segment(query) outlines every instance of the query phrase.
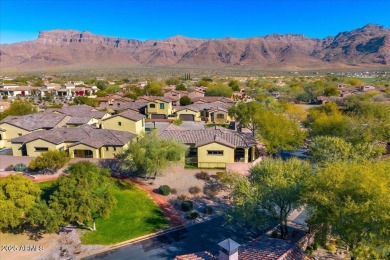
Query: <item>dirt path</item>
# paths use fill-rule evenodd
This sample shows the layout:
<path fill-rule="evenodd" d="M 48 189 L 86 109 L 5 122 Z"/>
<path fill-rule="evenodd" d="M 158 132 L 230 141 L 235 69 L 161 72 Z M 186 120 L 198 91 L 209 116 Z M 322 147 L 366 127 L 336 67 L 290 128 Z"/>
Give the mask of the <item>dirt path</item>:
<path fill-rule="evenodd" d="M 125 181 L 128 181 L 137 185 L 137 186 L 146 191 L 159 207 L 172 224 L 174 226 L 179 226 L 184 224 L 185 222 L 182 218 L 176 211 L 173 207 L 167 200 L 164 196 L 157 194 L 149 187 L 140 181 L 133 179 L 129 180 L 129 179 Z"/>

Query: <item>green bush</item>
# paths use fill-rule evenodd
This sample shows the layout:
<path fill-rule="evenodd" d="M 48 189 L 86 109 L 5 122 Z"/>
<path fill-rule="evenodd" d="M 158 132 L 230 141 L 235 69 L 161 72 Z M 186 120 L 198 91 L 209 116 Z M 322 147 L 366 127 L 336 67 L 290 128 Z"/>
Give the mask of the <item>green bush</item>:
<path fill-rule="evenodd" d="M 188 201 L 183 201 L 181 205 L 182 211 L 187 212 L 192 210 L 193 208 L 193 203 L 194 202 L 190 201 L 186 200 Z"/>
<path fill-rule="evenodd" d="M 161 185 L 159 188 L 159 193 L 164 196 L 168 196 L 171 192 L 171 188 L 167 185 Z"/>
<path fill-rule="evenodd" d="M 199 187 L 195 186 L 189 188 L 189 193 L 193 195 L 198 194 L 202 191 L 201 190 Z"/>
<path fill-rule="evenodd" d="M 210 180 L 210 176 L 207 172 L 203 171 L 200 172 L 195 174 L 197 175 L 195 175 L 197 179 L 204 180 L 206 181 Z"/>
<path fill-rule="evenodd" d="M 189 212 L 186 216 L 187 219 L 193 220 L 199 217 L 199 213 L 196 211 L 193 211 Z"/>
<path fill-rule="evenodd" d="M 217 179 L 220 180 L 221 180 L 222 176 L 226 173 L 222 172 L 216 172 Z"/>
<path fill-rule="evenodd" d="M 64 151 L 52 150 L 48 150 L 50 151 L 43 152 L 35 159 L 34 160 L 30 162 L 29 167 L 31 170 L 36 171 L 40 171 L 54 173 L 59 169 L 63 167 L 65 164 L 69 162 L 70 158 L 68 154 Z"/>
<path fill-rule="evenodd" d="M 213 213 L 213 208 L 210 206 L 206 206 L 203 211 L 205 213 L 203 214 L 208 214 L 209 215 Z"/>
<path fill-rule="evenodd" d="M 14 171 L 23 172 L 27 167 L 26 165 L 22 163 L 18 163 L 16 166 L 15 164 Z"/>

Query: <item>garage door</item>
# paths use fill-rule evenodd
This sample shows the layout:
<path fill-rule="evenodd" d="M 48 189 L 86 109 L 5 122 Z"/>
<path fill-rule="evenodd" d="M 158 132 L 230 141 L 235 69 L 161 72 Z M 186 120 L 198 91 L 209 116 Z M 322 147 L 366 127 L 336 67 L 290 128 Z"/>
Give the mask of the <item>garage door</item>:
<path fill-rule="evenodd" d="M 181 120 L 186 121 L 194 121 L 194 115 L 190 114 L 181 114 L 180 117 Z"/>
<path fill-rule="evenodd" d="M 165 119 L 166 118 L 164 114 L 152 114 L 151 117 L 153 119 Z"/>

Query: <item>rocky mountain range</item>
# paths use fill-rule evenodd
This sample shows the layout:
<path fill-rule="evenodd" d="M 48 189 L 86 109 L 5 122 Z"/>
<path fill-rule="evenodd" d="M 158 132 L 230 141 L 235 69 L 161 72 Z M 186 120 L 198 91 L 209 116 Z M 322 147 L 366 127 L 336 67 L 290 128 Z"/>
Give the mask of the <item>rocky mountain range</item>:
<path fill-rule="evenodd" d="M 283 35 L 275 34 L 262 37 L 256 37 L 241 39 L 234 38 L 212 39 L 197 39 L 178 36 L 162 40 L 150 40 L 144 41 L 95 35 L 89 32 L 83 32 L 72 30 L 63 30 L 41 31 L 36 40 L 17 43 L 0 45 L 0 71 L 19 71 L 81 68 L 143 67 L 147 66 L 202 67 L 222 68 L 227 67 L 248 67 L 261 69 L 286 70 L 338 69 L 386 67 L 390 66 L 390 30 L 378 25 L 370 24 L 361 28 L 322 39 L 309 38 L 302 35 L 295 35 L 289 34 Z"/>

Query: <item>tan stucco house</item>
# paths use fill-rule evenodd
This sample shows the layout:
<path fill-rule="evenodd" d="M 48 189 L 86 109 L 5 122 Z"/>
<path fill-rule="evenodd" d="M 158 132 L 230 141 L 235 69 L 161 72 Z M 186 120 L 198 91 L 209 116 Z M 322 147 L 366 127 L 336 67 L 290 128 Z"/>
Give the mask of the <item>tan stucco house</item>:
<path fill-rule="evenodd" d="M 145 130 L 145 116 L 139 113 L 132 110 L 127 110 L 119 114 L 117 114 L 105 119 L 103 119 L 102 128 L 105 129 L 109 129 L 121 131 L 127 131 L 134 134 L 138 135 L 144 132 Z"/>
<path fill-rule="evenodd" d="M 123 151 L 131 140 L 137 137 L 136 135 L 126 131 L 120 131 L 104 129 L 99 129 L 89 125 L 83 125 L 83 126 L 72 128 L 57 128 L 49 130 L 42 130 L 14 138 L 10 140 L 13 154 L 13 156 L 30 156 L 34 157 L 39 156 L 42 152 L 50 150 L 63 150 L 69 153 L 71 158 L 115 158 L 115 155 Z"/>
<path fill-rule="evenodd" d="M 189 146 L 189 152 L 186 159 L 187 163 L 193 164 L 200 168 L 225 168 L 227 163 L 242 162 L 246 163 L 254 161 L 258 157 L 257 146 L 257 142 L 251 133 L 243 133 L 219 127 L 213 127 L 208 129 L 196 130 L 165 130 L 158 133 L 161 138 L 172 139 L 179 141 Z"/>

